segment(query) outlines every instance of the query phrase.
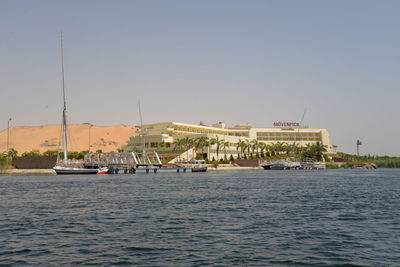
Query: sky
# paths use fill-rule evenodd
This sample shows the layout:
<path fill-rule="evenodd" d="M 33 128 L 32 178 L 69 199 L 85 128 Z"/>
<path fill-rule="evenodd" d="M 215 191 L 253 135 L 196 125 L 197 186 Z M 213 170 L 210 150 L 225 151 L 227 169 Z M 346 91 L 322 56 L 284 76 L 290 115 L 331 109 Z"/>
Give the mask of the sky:
<path fill-rule="evenodd" d="M 327 128 L 338 151 L 356 154 L 356 139 L 362 140 L 361 154 L 400 156 L 400 125 L 397 120 L 400 109 L 399 71 L 400 67 L 400 1 L 338 0 L 334 1 L 258 0 L 147 1 L 129 0 L 44 1 L 0 0 L 0 130 L 6 129 L 8 119 L 12 117 L 11 126 L 45 125 L 61 123 L 62 101 L 60 31 L 64 37 L 64 58 L 67 105 L 69 123 L 92 123 L 98 125 L 140 125 L 138 105 L 139 99 L 144 124 L 171 121 L 199 124 L 200 120 L 210 125 L 221 120 L 229 126 L 247 122 L 256 127 L 271 127 L 275 121 L 300 121 L 305 110 L 303 124 L 316 128 Z"/>

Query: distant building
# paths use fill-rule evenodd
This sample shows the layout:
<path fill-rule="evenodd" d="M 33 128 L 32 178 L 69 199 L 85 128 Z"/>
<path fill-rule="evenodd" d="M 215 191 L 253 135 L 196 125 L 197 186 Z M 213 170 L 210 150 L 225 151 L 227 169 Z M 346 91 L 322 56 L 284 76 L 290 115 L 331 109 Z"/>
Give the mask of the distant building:
<path fill-rule="evenodd" d="M 165 148 L 173 148 L 173 143 L 178 139 L 187 137 L 192 138 L 203 136 L 210 138 L 217 138 L 229 142 L 229 146 L 219 152 L 219 158 L 232 155 L 235 159 L 238 153 L 237 144 L 240 141 L 250 141 L 255 140 L 265 143 L 268 145 L 279 143 L 297 144 L 304 147 L 307 144 L 314 144 L 318 142 L 326 146 L 327 153 L 333 153 L 333 148 L 328 131 L 325 129 L 316 129 L 301 127 L 298 123 L 290 122 L 280 122 L 274 123 L 274 128 L 254 128 L 248 124 L 240 124 L 228 129 L 224 123 L 219 122 L 211 126 L 206 126 L 203 122 L 199 125 L 175 122 L 164 122 L 144 125 L 140 135 L 131 137 L 128 147 L 141 150 L 144 145 L 146 150 L 156 150 L 161 146 Z M 214 144 L 208 151 L 210 158 L 214 157 L 216 160 L 216 148 Z"/>

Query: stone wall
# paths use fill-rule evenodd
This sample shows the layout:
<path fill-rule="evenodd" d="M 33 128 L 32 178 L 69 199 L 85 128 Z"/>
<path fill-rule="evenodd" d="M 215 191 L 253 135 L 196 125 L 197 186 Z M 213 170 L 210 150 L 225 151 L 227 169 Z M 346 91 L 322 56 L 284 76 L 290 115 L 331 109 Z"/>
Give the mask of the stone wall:
<path fill-rule="evenodd" d="M 261 160 L 255 159 L 243 159 L 241 160 L 235 160 L 235 163 L 240 166 L 243 167 L 259 167 L 261 163 Z"/>
<path fill-rule="evenodd" d="M 27 156 L 25 157 L 15 157 L 12 161 L 12 165 L 17 169 L 52 169 L 55 165 L 57 160 L 57 156 Z"/>

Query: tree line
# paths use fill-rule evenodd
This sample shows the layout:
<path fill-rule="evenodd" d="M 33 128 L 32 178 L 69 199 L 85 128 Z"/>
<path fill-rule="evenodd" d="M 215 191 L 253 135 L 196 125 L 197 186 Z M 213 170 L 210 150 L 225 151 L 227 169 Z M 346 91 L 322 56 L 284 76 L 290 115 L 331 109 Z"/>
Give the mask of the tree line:
<path fill-rule="evenodd" d="M 14 158 L 18 156 L 24 157 L 33 156 L 58 156 L 63 159 L 64 153 L 57 150 L 48 150 L 42 153 L 41 154 L 39 150 L 35 150 L 24 152 L 20 155 L 19 154 L 15 149 L 11 148 L 8 152 L 4 152 L 0 154 L 0 160 L 6 161 L 5 160 L 11 161 Z M 86 154 L 90 153 L 87 149 L 86 151 L 76 152 L 68 152 L 68 158 L 71 159 L 75 159 L 79 160 L 84 158 Z M 96 151 L 101 153 L 101 150 Z"/>

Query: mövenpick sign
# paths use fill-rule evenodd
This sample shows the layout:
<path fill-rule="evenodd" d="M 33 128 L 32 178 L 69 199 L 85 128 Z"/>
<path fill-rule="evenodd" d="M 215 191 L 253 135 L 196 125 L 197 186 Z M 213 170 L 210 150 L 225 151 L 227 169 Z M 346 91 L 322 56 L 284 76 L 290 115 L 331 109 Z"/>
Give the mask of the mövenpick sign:
<path fill-rule="evenodd" d="M 300 123 L 296 122 L 274 122 L 273 125 L 275 127 L 300 127 Z"/>

